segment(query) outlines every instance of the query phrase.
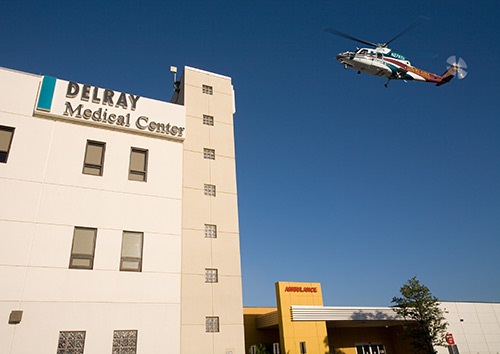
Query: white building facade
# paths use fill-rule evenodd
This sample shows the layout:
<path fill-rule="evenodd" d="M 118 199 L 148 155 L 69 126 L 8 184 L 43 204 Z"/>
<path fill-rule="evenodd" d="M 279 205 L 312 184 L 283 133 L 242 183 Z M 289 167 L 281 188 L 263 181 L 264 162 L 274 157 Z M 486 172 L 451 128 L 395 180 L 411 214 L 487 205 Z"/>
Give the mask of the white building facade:
<path fill-rule="evenodd" d="M 500 353 L 500 303 L 476 302 L 441 302 L 440 306 L 449 325 L 447 329 L 449 335 L 448 340 L 451 347 L 456 347 L 455 351 L 449 348 L 440 347 L 436 348 L 439 354 L 457 353 L 464 354 L 496 354 Z"/>
<path fill-rule="evenodd" d="M 64 80 L 0 69 L 0 186 L 2 193 L 0 208 L 0 315 L 0 353 L 207 353 L 244 354 L 240 261 L 233 128 L 234 94 L 230 78 L 186 67 L 173 103 L 158 101 L 135 95 Z"/>

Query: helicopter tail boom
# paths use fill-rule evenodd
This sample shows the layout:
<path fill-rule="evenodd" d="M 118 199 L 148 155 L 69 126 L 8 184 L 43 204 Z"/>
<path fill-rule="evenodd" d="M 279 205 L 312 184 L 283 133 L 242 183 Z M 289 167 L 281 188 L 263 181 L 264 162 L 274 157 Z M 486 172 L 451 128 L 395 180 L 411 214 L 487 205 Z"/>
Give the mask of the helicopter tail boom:
<path fill-rule="evenodd" d="M 450 56 L 447 60 L 448 68 L 446 72 L 441 76 L 441 81 L 436 84 L 436 86 L 442 85 L 450 81 L 455 75 L 460 79 L 464 79 L 467 74 L 467 65 L 463 59 L 455 56 Z"/>
<path fill-rule="evenodd" d="M 451 81 L 455 75 L 456 71 L 456 68 L 452 67 L 448 68 L 447 71 L 442 74 L 440 82 L 437 83 L 436 86 L 440 86 L 445 84 Z"/>

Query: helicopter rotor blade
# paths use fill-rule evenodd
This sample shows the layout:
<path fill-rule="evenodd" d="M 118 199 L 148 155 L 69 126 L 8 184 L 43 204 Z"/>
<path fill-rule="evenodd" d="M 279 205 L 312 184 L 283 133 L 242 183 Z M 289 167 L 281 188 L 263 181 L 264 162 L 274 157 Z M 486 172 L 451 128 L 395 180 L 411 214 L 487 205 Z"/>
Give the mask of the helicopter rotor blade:
<path fill-rule="evenodd" d="M 449 66 L 446 67 L 450 68 L 448 67 L 455 65 L 457 62 L 456 57 L 457 56 L 453 55 L 451 56 L 446 60 L 448 61 L 446 61 Z"/>
<path fill-rule="evenodd" d="M 377 47 L 377 44 L 358 38 L 345 33 L 339 31 L 330 27 L 327 27 L 323 30 L 325 31 L 335 35 L 349 39 L 355 41 L 368 45 L 375 47 Z"/>
<path fill-rule="evenodd" d="M 466 71 L 461 68 L 459 68 L 457 72 L 457 77 L 460 79 L 462 79 L 466 77 L 467 75 L 467 71 Z"/>
<path fill-rule="evenodd" d="M 405 28 L 398 34 L 394 37 L 382 45 L 385 47 L 387 47 L 390 43 L 404 35 L 410 31 L 414 28 L 418 26 L 423 22 L 429 18 L 421 16 L 418 18 Z"/>
<path fill-rule="evenodd" d="M 467 69 L 467 65 L 465 61 L 461 58 L 459 58 L 458 62 L 458 66 L 463 69 Z"/>
<path fill-rule="evenodd" d="M 456 76 L 460 79 L 464 79 L 467 75 L 467 71 L 464 69 L 467 69 L 467 65 L 465 61 L 460 57 L 457 58 L 454 54 L 447 59 L 447 68 L 454 67 Z"/>

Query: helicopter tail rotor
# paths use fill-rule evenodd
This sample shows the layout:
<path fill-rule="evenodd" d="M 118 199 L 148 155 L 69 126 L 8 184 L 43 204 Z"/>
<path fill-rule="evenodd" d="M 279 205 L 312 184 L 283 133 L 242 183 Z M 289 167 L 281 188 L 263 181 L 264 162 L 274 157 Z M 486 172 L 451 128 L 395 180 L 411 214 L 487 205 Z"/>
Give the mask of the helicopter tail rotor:
<path fill-rule="evenodd" d="M 456 76 L 460 79 L 464 79 L 468 72 L 464 69 L 467 69 L 467 65 L 464 60 L 453 55 L 447 59 L 447 71 L 441 75 L 440 81 L 435 86 L 440 86 L 445 84 L 449 82 Z"/>
<path fill-rule="evenodd" d="M 468 72 L 464 69 L 467 69 L 467 65 L 465 61 L 461 58 L 460 57 L 458 58 L 455 55 L 451 56 L 447 59 L 447 67 L 448 71 L 452 71 L 455 76 L 455 73 L 458 78 L 458 79 L 462 79 L 466 77 L 467 73 Z"/>

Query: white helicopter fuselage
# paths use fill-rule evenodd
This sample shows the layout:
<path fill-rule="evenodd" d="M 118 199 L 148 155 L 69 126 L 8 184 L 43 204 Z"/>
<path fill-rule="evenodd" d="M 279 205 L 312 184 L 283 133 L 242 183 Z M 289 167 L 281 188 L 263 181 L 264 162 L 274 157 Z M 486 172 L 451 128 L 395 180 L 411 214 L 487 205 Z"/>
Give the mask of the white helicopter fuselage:
<path fill-rule="evenodd" d="M 412 66 L 410 62 L 403 56 L 394 52 L 387 47 L 390 43 L 399 38 L 420 23 L 423 18 L 419 18 L 415 21 L 387 42 L 377 44 L 342 32 L 330 27 L 325 28 L 326 32 L 361 43 L 372 46 L 372 48 L 361 48 L 354 51 L 349 51 L 337 54 L 336 58 L 346 69 L 350 67 L 358 71 L 358 75 L 362 72 L 379 77 L 384 77 L 388 79 L 385 85 L 386 88 L 391 80 L 407 80 L 433 83 L 440 86 L 449 82 L 455 75 L 462 79 L 468 73 L 464 70 L 468 67 L 463 59 L 452 56 L 448 58 L 447 63 L 449 64 L 448 68 L 441 76 Z"/>
<path fill-rule="evenodd" d="M 387 48 L 361 48 L 353 52 L 346 52 L 338 54 L 336 58 L 339 62 L 343 64 L 346 69 L 350 67 L 358 71 L 358 73 L 364 72 L 368 74 L 391 79 L 413 80 L 420 81 L 429 81 L 426 78 L 428 73 L 416 68 L 412 67 L 410 62 L 405 57 L 393 52 Z"/>

